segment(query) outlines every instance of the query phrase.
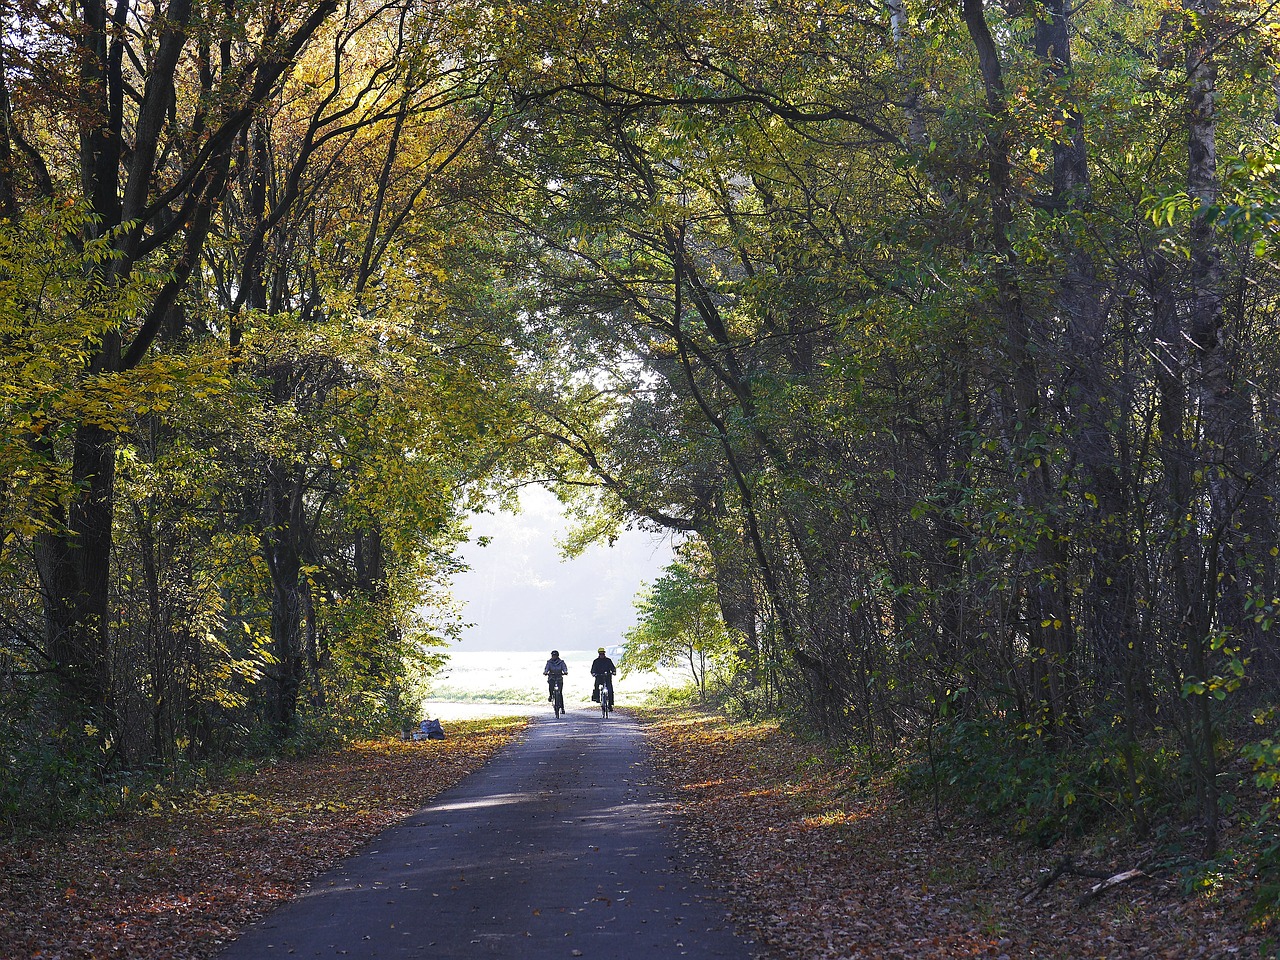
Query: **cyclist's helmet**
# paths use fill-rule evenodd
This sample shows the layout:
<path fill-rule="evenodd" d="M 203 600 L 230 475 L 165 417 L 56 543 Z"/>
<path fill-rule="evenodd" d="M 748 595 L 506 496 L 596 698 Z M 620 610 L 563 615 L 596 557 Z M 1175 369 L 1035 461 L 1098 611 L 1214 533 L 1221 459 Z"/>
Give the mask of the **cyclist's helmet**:
<path fill-rule="evenodd" d="M 551 653 L 551 657 L 554 658 L 558 658 L 560 653 L 556 650 L 552 650 Z"/>
<path fill-rule="evenodd" d="M 598 648 L 598 653 L 602 655 L 606 653 L 606 648 L 602 647 Z"/>

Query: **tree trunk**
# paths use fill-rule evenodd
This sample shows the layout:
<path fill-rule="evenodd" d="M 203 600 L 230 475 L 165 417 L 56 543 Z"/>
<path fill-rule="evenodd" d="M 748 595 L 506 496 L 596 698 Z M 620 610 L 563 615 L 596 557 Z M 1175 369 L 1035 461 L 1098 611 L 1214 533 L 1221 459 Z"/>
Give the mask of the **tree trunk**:
<path fill-rule="evenodd" d="M 16 221 L 18 216 L 16 180 L 16 169 L 13 138 L 11 134 L 12 118 L 12 110 L 10 98 L 4 44 L 0 42 L 0 220 Z"/>
<path fill-rule="evenodd" d="M 1193 391 L 1203 423 L 1203 467 L 1207 477 L 1213 527 L 1220 542 L 1217 560 L 1221 574 L 1218 607 L 1219 625 L 1245 644 L 1259 667 L 1275 670 L 1274 652 L 1247 612 L 1246 602 L 1256 589 L 1257 568 L 1263 561 L 1266 500 L 1255 487 L 1261 459 L 1247 384 L 1240 383 L 1225 309 L 1227 274 L 1220 250 L 1213 206 L 1219 201 L 1220 187 L 1216 166 L 1216 124 L 1217 70 L 1212 57 L 1221 38 L 1214 27 L 1221 14 L 1217 0 L 1193 0 L 1186 5 L 1187 15 L 1194 18 L 1186 63 L 1188 82 L 1188 193 L 1196 203 L 1189 236 L 1190 264 L 1186 335 L 1193 351 Z"/>
<path fill-rule="evenodd" d="M 1208 647 L 1215 624 L 1239 636 L 1247 631 L 1243 604 L 1247 593 L 1244 545 L 1237 514 L 1242 500 L 1241 479 L 1252 474 L 1248 448 L 1241 435 L 1248 433 L 1248 413 L 1240 402 L 1224 342 L 1224 273 L 1212 208 L 1220 196 L 1216 164 L 1216 118 L 1217 70 L 1212 57 L 1218 39 L 1213 28 L 1219 9 L 1218 0 L 1192 0 L 1184 7 L 1188 23 L 1187 76 L 1188 193 L 1196 203 L 1188 241 L 1190 258 L 1188 304 L 1184 336 L 1190 351 L 1191 394 L 1198 406 L 1202 425 L 1196 467 L 1207 479 L 1210 531 L 1196 529 L 1190 534 L 1209 543 L 1208 554 L 1200 559 L 1201 596 L 1187 616 L 1188 675 L 1203 681 L 1214 671 L 1208 660 Z M 1209 694 L 1204 693 L 1194 700 L 1198 755 L 1196 761 L 1206 857 L 1216 854 L 1218 812 L 1216 738 Z"/>
<path fill-rule="evenodd" d="M 303 623 L 305 600 L 302 594 L 302 558 L 296 543 L 298 532 L 295 528 L 295 501 L 297 494 L 288 465 L 277 461 L 268 466 L 263 497 L 263 552 L 271 575 L 271 626 L 272 652 L 276 662 L 267 674 L 270 684 L 266 706 L 268 719 L 279 739 L 286 739 L 295 732 L 298 699 L 302 688 L 304 666 Z"/>
<path fill-rule="evenodd" d="M 1034 355 L 1031 325 L 1017 280 L 1017 255 L 1012 242 L 1013 198 L 1007 104 L 999 53 L 985 19 L 983 0 L 963 0 L 963 17 L 977 53 L 991 117 L 986 138 L 991 212 L 991 236 L 998 274 L 996 308 L 1002 321 L 1009 380 L 1001 387 L 1011 414 L 1009 430 L 1014 470 L 1024 500 L 1041 522 L 1031 553 L 1033 569 L 1025 576 L 1029 646 L 1032 652 L 1033 679 L 1048 728 L 1057 729 L 1073 714 L 1074 629 L 1065 582 L 1063 539 L 1056 528 L 1053 475 L 1043 443 L 1043 403 L 1041 378 Z"/>
<path fill-rule="evenodd" d="M 1110 425 L 1123 418 L 1119 398 L 1108 379 L 1107 320 L 1103 290 L 1092 255 L 1075 239 L 1072 213 L 1085 208 L 1092 195 L 1084 130 L 1078 111 L 1068 101 L 1063 132 L 1054 142 L 1052 207 L 1061 216 L 1065 269 L 1059 280 L 1056 303 L 1064 328 L 1065 395 L 1084 492 L 1093 497 L 1094 521 L 1089 525 L 1091 542 L 1096 545 L 1082 603 L 1082 627 L 1095 653 L 1103 686 L 1115 690 L 1136 679 L 1127 668 L 1129 643 L 1136 637 L 1136 614 L 1128 537 L 1127 499 Z M 1073 76 L 1070 18 L 1073 11 L 1065 0 L 1050 0 L 1038 11 L 1034 43 L 1049 86 L 1069 89 Z"/>
<path fill-rule="evenodd" d="M 96 426 L 82 426 L 75 433 L 73 479 L 81 494 L 70 506 L 66 519 L 66 533 L 58 531 L 41 534 L 39 548 L 47 647 L 59 683 L 62 720 L 75 726 L 92 721 L 109 736 L 114 730 L 115 713 L 111 697 L 109 592 L 112 543 L 115 466 L 115 435 Z"/>

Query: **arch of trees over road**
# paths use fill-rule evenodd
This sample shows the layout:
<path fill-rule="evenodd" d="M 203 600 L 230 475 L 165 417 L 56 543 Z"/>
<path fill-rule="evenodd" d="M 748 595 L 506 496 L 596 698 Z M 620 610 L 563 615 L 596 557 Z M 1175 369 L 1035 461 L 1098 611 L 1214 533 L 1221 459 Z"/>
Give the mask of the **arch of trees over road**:
<path fill-rule="evenodd" d="M 536 478 L 586 497 L 587 537 L 633 523 L 680 532 L 714 594 L 735 653 L 726 693 L 741 710 L 792 715 L 833 740 L 876 755 L 916 749 L 925 776 L 1033 815 L 1049 832 L 1110 807 L 1141 829 L 1174 810 L 1212 853 L 1228 782 L 1275 779 L 1280 753 L 1270 739 L 1280 666 L 1273 620 L 1280 605 L 1280 274 L 1280 13 L 1274 0 L 963 0 L 941 5 L 902 0 L 542 0 L 478 3 L 468 0 L 11 0 L 0 37 L 0 749 L 6 763 L 0 821 L 55 821 L 122 794 L 131 777 L 281 743 L 398 726 L 455 621 L 446 590 L 468 511 Z"/>

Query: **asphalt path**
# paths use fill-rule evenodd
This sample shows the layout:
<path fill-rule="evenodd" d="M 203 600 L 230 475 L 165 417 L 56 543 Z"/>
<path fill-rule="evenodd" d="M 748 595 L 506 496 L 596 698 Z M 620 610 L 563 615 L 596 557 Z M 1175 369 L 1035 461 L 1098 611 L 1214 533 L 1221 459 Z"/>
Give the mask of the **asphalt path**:
<path fill-rule="evenodd" d="M 752 954 L 749 942 L 735 935 L 725 909 L 708 889 L 688 876 L 688 855 L 679 850 L 672 810 L 655 787 L 639 726 L 629 718 L 578 709 L 557 720 L 550 715 L 536 719 L 525 734 L 482 769 L 373 841 L 364 851 L 313 881 L 304 894 L 245 931 L 221 955 L 221 960 L 285 957 L 430 958 L 503 958 L 507 960 L 641 960 L 683 957 L 745 960 Z"/>

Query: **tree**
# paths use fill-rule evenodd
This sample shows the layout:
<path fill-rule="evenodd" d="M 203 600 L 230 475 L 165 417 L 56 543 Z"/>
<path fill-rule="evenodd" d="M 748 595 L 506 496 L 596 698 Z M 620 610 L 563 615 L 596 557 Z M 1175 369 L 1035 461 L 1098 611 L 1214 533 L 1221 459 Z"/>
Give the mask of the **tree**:
<path fill-rule="evenodd" d="M 33 567 L 23 559 L 37 545 L 44 641 L 24 621 L 14 634 L 59 681 L 59 719 L 73 730 L 93 728 L 111 748 L 100 756 L 129 763 L 230 748 L 229 729 L 257 730 L 256 711 L 270 719 L 273 737 L 296 732 L 298 710 L 355 716 L 352 703 L 385 693 L 388 711 L 414 711 L 406 673 L 448 624 L 414 611 L 448 574 L 459 513 L 505 445 L 502 381 L 510 372 L 488 275 L 472 262 L 471 229 L 451 207 L 459 184 L 450 168 L 466 158 L 487 113 L 468 109 L 476 79 L 444 58 L 444 17 L 406 4 L 347 5 L 324 2 L 291 10 L 91 7 L 73 24 L 56 7 L 26 4 L 3 42 L 4 143 L 0 158 L 16 314 L 5 345 L 21 367 L 3 395 L 13 428 L 2 449 L 15 470 L 6 492 L 6 619 L 28 616 Z M 70 136 L 83 137 L 80 161 L 61 147 Z M 339 649 L 359 636 L 360 656 Z M 84 204 L 52 199 L 81 192 Z"/>
<path fill-rule="evenodd" d="M 732 643 L 720 615 L 714 579 L 707 568 L 709 557 L 695 540 L 681 548 L 681 557 L 667 566 L 661 576 L 636 599 L 639 623 L 627 632 L 625 648 L 619 665 L 623 677 L 632 672 L 675 667 L 686 668 L 701 700 L 706 701 L 709 674 L 731 653 Z"/>
<path fill-rule="evenodd" d="M 502 126 L 496 149 L 512 171 L 506 221 L 522 240 L 509 275 L 524 276 L 529 324 L 548 346 L 540 428 L 580 468 L 570 482 L 602 484 L 612 510 L 695 533 L 713 554 L 730 607 L 750 613 L 763 663 L 778 668 L 785 696 L 825 731 L 869 744 L 921 729 L 941 701 L 964 722 L 1006 724 L 1019 748 L 1054 755 L 1121 727 L 1131 809 L 1142 820 L 1137 750 L 1167 716 L 1179 717 L 1189 758 L 1211 779 L 1217 694 L 1227 695 L 1242 641 L 1265 663 L 1258 605 L 1276 567 L 1257 548 L 1273 541 L 1275 470 L 1258 438 L 1275 434 L 1268 402 L 1276 380 L 1256 359 L 1271 355 L 1276 272 L 1249 251 L 1263 233 L 1269 202 L 1245 183 L 1227 199 L 1215 171 L 1222 142 L 1245 144 L 1228 170 L 1266 169 L 1275 46 L 1264 26 L 1272 9 L 1188 4 L 1186 31 L 1137 8 L 971 3 L 929 12 L 898 3 L 864 17 L 836 4 L 743 10 L 702 4 L 625 9 L 553 1 L 510 11 L 523 26 L 507 40 L 489 35 L 526 123 Z M 1259 669 L 1257 695 L 1275 696 Z"/>
<path fill-rule="evenodd" d="M 222 8 L 206 14 L 185 0 L 160 7 L 92 0 L 66 9 L 38 2 L 20 6 L 12 29 L 6 24 L 0 100 L 6 109 L 0 152 L 6 204 L 47 203 L 55 196 L 82 198 L 86 216 L 80 231 L 66 238 L 70 249 L 105 240 L 110 254 L 95 261 L 91 275 L 109 300 L 135 290 L 128 312 L 103 331 L 83 330 L 91 345 L 83 364 L 67 364 L 67 377 L 97 384 L 108 392 L 108 416 L 75 418 L 50 426 L 67 440 L 45 447 L 52 470 L 65 459 L 81 495 L 55 504 L 38 535 L 47 653 L 60 685 L 64 719 L 77 723 L 93 717 L 110 738 L 116 726 L 111 696 L 110 577 L 112 555 L 117 424 L 139 404 L 126 388 L 111 396 L 112 388 L 148 361 L 163 331 L 180 323 L 178 304 L 198 266 L 231 174 L 237 140 L 272 96 L 311 37 L 337 10 L 336 0 L 284 9 Z M 61 162 L 71 152 L 77 162 Z"/>

